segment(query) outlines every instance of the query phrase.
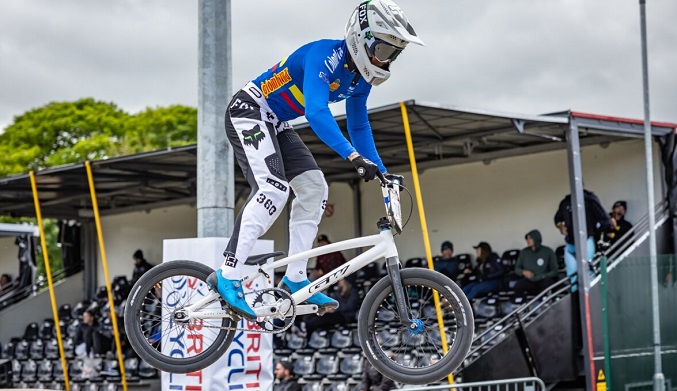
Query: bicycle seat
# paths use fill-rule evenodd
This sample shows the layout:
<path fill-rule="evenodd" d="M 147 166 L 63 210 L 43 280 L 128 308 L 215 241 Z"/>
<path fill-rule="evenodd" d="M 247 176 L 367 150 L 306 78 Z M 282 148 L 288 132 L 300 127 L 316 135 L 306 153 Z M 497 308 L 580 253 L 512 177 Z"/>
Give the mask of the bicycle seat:
<path fill-rule="evenodd" d="M 249 256 L 245 262 L 246 265 L 254 266 L 255 265 L 261 265 L 265 263 L 266 263 L 267 259 L 273 257 L 283 256 L 286 254 L 285 253 L 281 251 L 276 251 L 278 252 L 260 254 L 251 256 Z"/>

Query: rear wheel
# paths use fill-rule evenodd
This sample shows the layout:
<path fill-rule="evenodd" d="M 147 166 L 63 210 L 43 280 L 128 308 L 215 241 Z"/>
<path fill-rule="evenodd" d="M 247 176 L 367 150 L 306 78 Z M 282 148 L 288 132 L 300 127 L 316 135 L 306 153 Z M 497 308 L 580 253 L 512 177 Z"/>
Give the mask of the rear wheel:
<path fill-rule="evenodd" d="M 194 319 L 189 322 L 179 321 L 181 310 L 212 293 L 205 280 L 214 270 L 203 264 L 192 261 L 170 261 L 154 267 L 144 274 L 133 286 L 124 311 L 124 323 L 129 342 L 140 358 L 159 370 L 172 373 L 185 373 L 194 372 L 204 368 L 215 362 L 229 346 L 236 331 L 223 328 L 235 328 L 236 322 L 229 318 L 209 319 Z M 220 310 L 226 308 L 224 302 L 219 300 L 204 308 Z"/>
<path fill-rule="evenodd" d="M 391 379 L 405 384 L 429 384 L 445 378 L 463 362 L 470 348 L 474 332 L 474 321 L 470 304 L 460 288 L 446 276 L 431 270 L 420 268 L 401 269 L 401 275 L 404 291 L 408 299 L 407 312 L 412 322 L 401 322 L 395 303 L 395 298 L 389 277 L 385 277 L 375 284 L 365 297 L 358 317 L 358 333 L 361 345 L 368 360 L 379 372 Z M 434 293 L 439 294 L 442 319 L 449 351 L 444 353 L 438 319 L 434 304 Z"/>

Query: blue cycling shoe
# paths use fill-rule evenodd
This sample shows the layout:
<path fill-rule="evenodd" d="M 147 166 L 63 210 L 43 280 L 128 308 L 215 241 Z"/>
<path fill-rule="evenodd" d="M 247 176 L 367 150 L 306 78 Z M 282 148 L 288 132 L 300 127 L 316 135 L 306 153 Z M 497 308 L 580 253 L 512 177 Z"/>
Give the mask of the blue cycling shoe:
<path fill-rule="evenodd" d="M 222 276 L 222 272 L 219 268 L 207 278 L 207 283 L 211 289 L 214 289 L 214 285 L 219 293 L 228 304 L 232 311 L 241 317 L 251 321 L 256 320 L 257 316 L 245 300 L 241 280 L 228 280 Z"/>
<path fill-rule="evenodd" d="M 304 302 L 317 305 L 324 311 L 331 310 L 335 309 L 339 307 L 339 302 L 322 293 L 317 292 L 309 298 Z M 291 282 L 286 276 L 282 279 L 281 283 L 285 284 L 290 290 L 292 294 L 309 285 L 310 285 L 310 281 L 306 279 L 306 280 L 299 282 Z"/>

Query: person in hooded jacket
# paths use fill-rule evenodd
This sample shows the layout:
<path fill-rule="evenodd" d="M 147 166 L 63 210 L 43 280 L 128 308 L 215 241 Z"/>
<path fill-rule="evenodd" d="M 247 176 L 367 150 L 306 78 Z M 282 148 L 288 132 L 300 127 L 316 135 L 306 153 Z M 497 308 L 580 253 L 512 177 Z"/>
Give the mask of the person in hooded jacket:
<path fill-rule="evenodd" d="M 515 266 L 515 273 L 522 278 L 515 282 L 514 290 L 518 295 L 533 294 L 537 294 L 541 292 L 549 286 L 556 282 L 558 274 L 558 266 L 557 259 L 554 252 L 550 247 L 542 245 L 542 238 L 541 233 L 537 230 L 532 230 L 524 236 L 527 243 L 527 247 L 522 249 Z"/>
<path fill-rule="evenodd" d="M 481 242 L 476 246 L 472 246 L 475 248 L 477 256 L 476 260 L 477 264 L 474 270 L 465 269 L 463 274 L 471 274 L 476 277 L 475 281 L 470 282 L 462 288 L 469 301 L 477 297 L 483 296 L 489 293 L 497 292 L 500 290 L 505 271 L 504 267 L 499 257 L 492 249 L 490 245 L 486 242 Z"/>

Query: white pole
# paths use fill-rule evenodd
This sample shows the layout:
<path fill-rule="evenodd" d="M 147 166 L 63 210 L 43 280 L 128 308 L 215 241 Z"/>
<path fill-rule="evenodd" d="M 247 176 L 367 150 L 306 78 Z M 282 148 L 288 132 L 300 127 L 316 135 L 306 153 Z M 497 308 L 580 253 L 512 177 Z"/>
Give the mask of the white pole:
<path fill-rule="evenodd" d="M 653 322 L 654 361 L 655 371 L 653 379 L 654 383 L 653 387 L 655 391 L 663 391 L 665 382 L 662 370 L 661 355 L 660 322 L 658 296 L 658 282 L 655 229 L 653 164 L 652 157 L 652 141 L 650 117 L 649 85 L 648 72 L 647 40 L 646 21 L 645 0 L 640 0 L 641 37 L 642 59 L 643 87 L 644 117 L 644 132 L 646 163 L 646 169 L 648 204 L 649 228 L 650 262 L 650 270 Z"/>

